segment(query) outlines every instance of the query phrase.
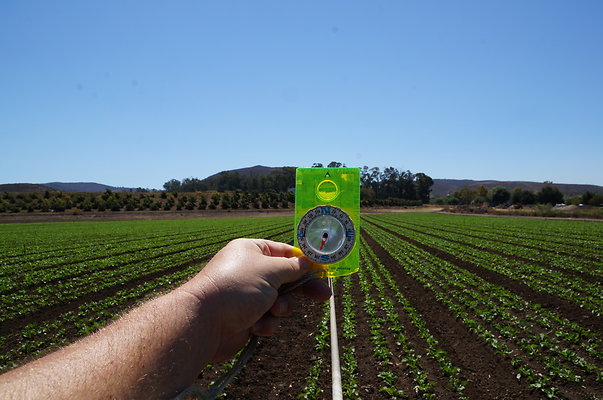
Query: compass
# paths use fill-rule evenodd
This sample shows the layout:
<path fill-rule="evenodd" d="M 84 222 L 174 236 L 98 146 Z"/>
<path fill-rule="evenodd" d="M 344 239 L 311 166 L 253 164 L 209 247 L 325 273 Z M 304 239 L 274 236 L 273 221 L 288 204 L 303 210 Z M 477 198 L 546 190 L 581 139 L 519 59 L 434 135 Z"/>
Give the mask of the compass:
<path fill-rule="evenodd" d="M 356 233 L 353 221 L 346 212 L 336 206 L 328 205 L 321 205 L 307 211 L 300 220 L 297 227 L 297 238 L 300 248 L 306 257 L 315 262 L 321 264 L 332 264 L 342 260 L 353 250 L 356 238 Z"/>

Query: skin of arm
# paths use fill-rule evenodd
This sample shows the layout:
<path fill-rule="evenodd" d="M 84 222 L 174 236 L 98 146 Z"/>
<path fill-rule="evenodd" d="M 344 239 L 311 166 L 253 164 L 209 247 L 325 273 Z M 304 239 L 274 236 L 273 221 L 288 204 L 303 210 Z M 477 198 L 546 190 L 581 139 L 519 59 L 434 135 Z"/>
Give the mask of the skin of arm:
<path fill-rule="evenodd" d="M 287 244 L 257 239 L 238 239 L 231 242 L 216 254 L 208 264 L 193 278 L 173 291 L 141 305 L 101 330 L 73 344 L 0 376 L 0 398 L 23 399 L 83 399 L 149 399 L 172 398 L 192 384 L 199 371 L 208 363 L 227 360 L 243 347 L 251 335 L 270 336 L 276 332 L 279 317 L 289 316 L 293 311 L 294 301 L 290 294 L 279 296 L 278 289 L 282 284 L 300 279 L 309 269 L 306 259 L 293 257 L 295 249 Z M 310 281 L 296 290 L 296 294 L 303 295 L 318 301 L 326 301 L 331 295 L 330 289 L 321 281 Z"/>

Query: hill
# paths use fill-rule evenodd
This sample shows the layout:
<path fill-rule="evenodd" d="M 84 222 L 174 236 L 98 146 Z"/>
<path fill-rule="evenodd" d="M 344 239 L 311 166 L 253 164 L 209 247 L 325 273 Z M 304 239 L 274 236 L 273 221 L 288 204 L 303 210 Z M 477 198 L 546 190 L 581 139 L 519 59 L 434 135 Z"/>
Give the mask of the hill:
<path fill-rule="evenodd" d="M 40 192 L 50 191 L 54 190 L 50 187 L 45 185 L 39 184 L 19 183 L 14 184 L 0 184 L 0 192 L 16 193 L 35 192 Z"/>
<path fill-rule="evenodd" d="M 65 192 L 84 192 L 93 193 L 104 192 L 108 189 L 115 192 L 133 192 L 138 190 L 134 188 L 118 187 L 92 182 L 51 182 L 43 184 L 17 183 L 11 184 L 0 184 L 0 192 L 44 192 L 48 190 L 59 190 Z M 475 188 L 481 184 L 490 189 L 496 186 L 502 186 L 510 190 L 518 187 L 536 193 L 546 184 L 540 182 L 455 179 L 433 179 L 434 183 L 431 192 L 431 198 L 445 197 L 464 187 Z M 257 165 L 255 166 L 224 171 L 211 175 L 200 181 L 203 185 L 204 190 L 215 190 L 219 182 L 227 179 L 229 175 L 237 174 L 246 178 L 260 178 L 284 174 L 288 174 L 290 167 L 272 167 Z M 566 196 L 582 195 L 587 191 L 595 193 L 603 193 L 603 186 L 584 184 L 568 184 L 552 183 Z"/>
<path fill-rule="evenodd" d="M 434 183 L 431 193 L 431 198 L 445 197 L 464 187 L 469 187 L 473 189 L 481 185 L 485 186 L 488 190 L 498 185 L 506 188 L 510 191 L 518 187 L 525 190 L 529 190 L 535 193 L 541 190 L 545 183 L 522 181 L 505 181 L 485 180 L 433 179 Z M 603 186 L 583 184 L 567 184 L 553 183 L 552 185 L 556 187 L 566 196 L 582 195 L 587 191 L 595 193 L 603 193 Z"/>
<path fill-rule="evenodd" d="M 130 191 L 133 189 L 123 188 L 119 188 L 103 184 L 96 183 L 92 182 L 78 182 L 74 183 L 56 182 L 46 183 L 45 185 L 52 188 L 52 189 L 59 190 L 66 192 L 86 192 L 90 193 L 99 192 L 104 192 L 108 189 L 114 191 Z"/>
<path fill-rule="evenodd" d="M 257 166 L 236 169 L 232 170 L 224 171 L 214 174 L 203 179 L 203 181 L 213 181 L 221 175 L 227 173 L 237 173 L 242 176 L 249 177 L 260 177 L 269 175 L 272 172 L 281 170 L 285 167 L 270 167 L 259 165 L 255 165 Z"/>
<path fill-rule="evenodd" d="M 104 192 L 108 189 L 115 192 L 132 192 L 138 190 L 133 188 L 117 187 L 91 182 L 77 182 L 73 183 L 61 182 L 50 182 L 52 183 L 38 184 L 23 183 L 13 184 L 0 184 L 0 192 L 18 193 L 19 192 L 43 192 L 56 190 L 66 192 L 76 192 L 93 193 Z"/>

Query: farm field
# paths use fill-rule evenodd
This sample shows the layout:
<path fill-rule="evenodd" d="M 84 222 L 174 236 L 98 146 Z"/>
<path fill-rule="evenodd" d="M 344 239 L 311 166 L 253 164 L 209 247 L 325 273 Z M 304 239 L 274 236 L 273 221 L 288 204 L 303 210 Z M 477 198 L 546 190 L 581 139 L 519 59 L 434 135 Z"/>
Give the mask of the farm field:
<path fill-rule="evenodd" d="M 603 305 L 603 224 L 598 222 L 478 217 L 421 213 L 367 215 L 362 217 L 361 266 L 359 273 L 335 280 L 335 286 L 344 395 L 345 399 L 528 399 L 551 398 L 590 399 L 603 398 L 603 351 L 601 344 Z M 174 286 L 203 267 L 212 255 L 234 237 L 255 237 L 292 242 L 292 217 L 163 220 L 159 221 L 93 222 L 0 225 L 0 371 L 93 331 L 138 302 Z M 284 320 L 279 335 L 262 340 L 253 359 L 226 391 L 225 399 L 331 398 L 328 306 L 301 301 L 295 316 Z M 227 367 L 219 364 L 202 371 L 198 384 L 204 387 Z"/>

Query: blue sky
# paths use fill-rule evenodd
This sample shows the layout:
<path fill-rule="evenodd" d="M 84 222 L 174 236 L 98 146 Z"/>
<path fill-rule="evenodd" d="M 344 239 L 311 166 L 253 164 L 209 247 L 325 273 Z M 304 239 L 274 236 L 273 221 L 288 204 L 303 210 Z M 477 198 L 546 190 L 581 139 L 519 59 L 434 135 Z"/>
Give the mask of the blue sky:
<path fill-rule="evenodd" d="M 599 1 L 177 1 L 27 1 L 7 0 L 0 4 L 0 183 L 68 181 L 92 181 L 118 186 L 159 188 L 171 178 L 204 177 L 220 171 L 256 165 L 279 166 L 310 166 L 315 162 L 341 161 L 349 166 L 394 167 L 440 178 L 551 181 L 559 183 L 585 183 L 603 185 L 603 2 Z"/>

